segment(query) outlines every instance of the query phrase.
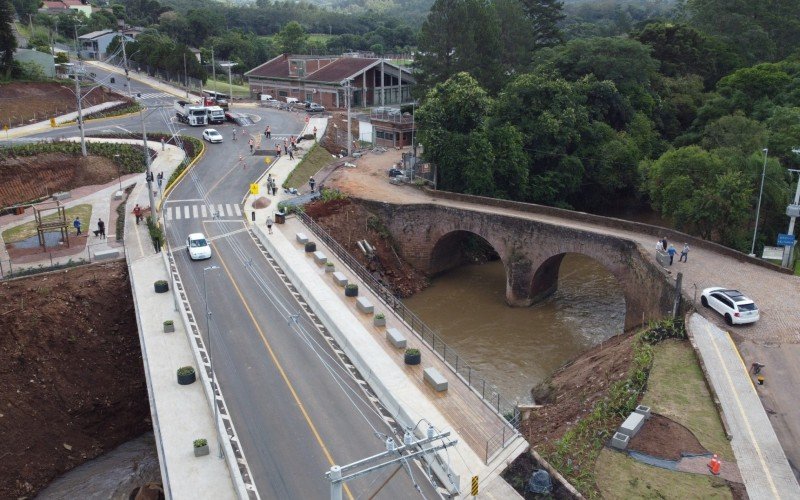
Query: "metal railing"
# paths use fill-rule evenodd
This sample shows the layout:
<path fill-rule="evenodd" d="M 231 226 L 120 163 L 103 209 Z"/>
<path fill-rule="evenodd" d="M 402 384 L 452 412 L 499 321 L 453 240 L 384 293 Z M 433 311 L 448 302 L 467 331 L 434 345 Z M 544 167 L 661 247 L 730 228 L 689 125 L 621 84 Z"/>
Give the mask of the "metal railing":
<path fill-rule="evenodd" d="M 96 244 L 88 244 L 84 251 L 77 254 L 67 255 L 59 254 L 62 252 L 42 252 L 40 261 L 28 263 L 19 263 L 15 264 L 12 260 L 0 260 L 0 280 L 8 279 L 31 275 L 88 264 L 92 263 L 99 260 L 109 260 L 108 258 L 100 259 L 95 258 L 93 248 L 96 247 L 107 247 L 107 243 L 100 243 Z M 122 246 L 111 248 L 119 251 L 119 258 L 124 258 L 126 254 L 124 243 Z"/>
<path fill-rule="evenodd" d="M 414 334 L 436 354 L 460 380 L 467 384 L 474 393 L 481 398 L 486 405 L 496 413 L 503 422 L 502 429 L 486 441 L 484 460 L 488 463 L 492 457 L 519 435 L 518 428 L 519 414 L 516 404 L 503 398 L 498 389 L 485 378 L 451 347 L 448 347 L 446 343 L 412 311 L 405 306 L 400 299 L 396 297 L 386 285 L 372 275 L 369 271 L 308 215 L 299 211 L 297 215 L 300 221 L 314 233 L 344 264 L 348 266 L 371 291 L 400 317 L 407 324 Z"/>

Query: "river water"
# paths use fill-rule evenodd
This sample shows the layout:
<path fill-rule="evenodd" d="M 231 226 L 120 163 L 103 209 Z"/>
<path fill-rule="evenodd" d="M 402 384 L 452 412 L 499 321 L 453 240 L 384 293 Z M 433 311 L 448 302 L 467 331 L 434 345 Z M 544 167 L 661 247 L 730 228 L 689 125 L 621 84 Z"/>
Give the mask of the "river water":
<path fill-rule="evenodd" d="M 510 308 L 505 301 L 505 273 L 501 261 L 495 261 L 484 264 L 462 266 L 434 279 L 431 286 L 403 302 L 434 330 L 452 348 L 500 390 L 503 397 L 511 401 L 531 402 L 530 390 L 566 362 L 593 346 L 624 330 L 625 304 L 622 291 L 615 278 L 594 260 L 578 254 L 567 254 L 560 267 L 558 291 L 544 301 L 527 308 Z"/>

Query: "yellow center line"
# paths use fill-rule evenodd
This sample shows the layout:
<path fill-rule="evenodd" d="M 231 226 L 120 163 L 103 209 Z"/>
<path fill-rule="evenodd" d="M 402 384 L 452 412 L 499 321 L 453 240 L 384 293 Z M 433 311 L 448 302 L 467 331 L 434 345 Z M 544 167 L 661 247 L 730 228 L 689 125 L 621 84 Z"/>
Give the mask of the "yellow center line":
<path fill-rule="evenodd" d="M 258 332 L 273 362 L 280 374 L 302 414 L 311 431 L 331 466 L 336 464 L 331 454 L 320 435 L 305 408 L 298 395 L 260 326 L 240 289 L 237 285 L 226 264 L 215 244 L 210 242 L 225 272 L 229 278 L 247 313 Z M 355 500 L 347 484 L 344 484 L 344 490 L 350 500 Z"/>
<path fill-rule="evenodd" d="M 138 229 L 138 225 L 137 223 L 135 228 L 134 226 L 134 235 L 135 233 L 137 243 L 139 247 L 140 255 L 144 257 L 144 252 L 141 239 L 139 233 Z"/>
<path fill-rule="evenodd" d="M 223 175 L 206 191 L 206 198 L 217 188 L 220 183 L 224 180 L 236 169 L 242 164 L 237 163 L 232 167 Z"/>
<path fill-rule="evenodd" d="M 780 498 L 772 477 L 771 472 L 764 459 L 763 453 L 758 443 L 755 438 L 749 419 L 744 409 L 738 394 L 734 387 L 730 373 L 727 366 L 724 362 L 720 362 L 726 377 L 729 386 L 736 402 L 739 412 L 744 419 L 745 426 L 751 442 L 756 451 L 764 473 L 767 478 L 772 492 L 775 498 Z M 713 336 L 709 330 L 709 326 L 704 323 L 704 328 L 710 339 L 718 358 L 722 361 L 722 356 Z"/>

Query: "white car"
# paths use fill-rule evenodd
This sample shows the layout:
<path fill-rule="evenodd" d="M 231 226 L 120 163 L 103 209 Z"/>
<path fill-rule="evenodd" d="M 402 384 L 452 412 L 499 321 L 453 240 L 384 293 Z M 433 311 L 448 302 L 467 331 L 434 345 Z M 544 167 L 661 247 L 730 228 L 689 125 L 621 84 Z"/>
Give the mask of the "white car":
<path fill-rule="evenodd" d="M 211 247 L 205 237 L 202 233 L 193 233 L 188 236 L 186 242 L 187 250 L 191 259 L 194 260 L 209 259 L 212 255 Z"/>
<path fill-rule="evenodd" d="M 223 138 L 221 134 L 215 129 L 209 129 L 204 130 L 202 134 L 203 139 L 208 141 L 211 143 L 219 143 L 223 142 Z"/>
<path fill-rule="evenodd" d="M 753 323 L 759 320 L 760 316 L 759 310 L 753 301 L 745 296 L 737 290 L 718 287 L 711 287 L 703 290 L 701 296 L 701 302 L 703 306 L 712 308 L 724 317 L 728 325 Z"/>

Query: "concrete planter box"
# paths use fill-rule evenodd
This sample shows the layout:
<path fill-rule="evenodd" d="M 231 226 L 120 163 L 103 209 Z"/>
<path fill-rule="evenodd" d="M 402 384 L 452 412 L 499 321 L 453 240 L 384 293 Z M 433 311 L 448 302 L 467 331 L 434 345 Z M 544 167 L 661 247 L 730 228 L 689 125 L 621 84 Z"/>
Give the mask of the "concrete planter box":
<path fill-rule="evenodd" d="M 345 296 L 350 297 L 357 297 L 358 295 L 358 286 L 354 284 L 349 284 L 345 286 Z"/>
<path fill-rule="evenodd" d="M 154 283 L 154 287 L 155 293 L 165 293 L 169 291 L 169 286 L 167 281 L 163 280 L 159 280 L 155 282 Z"/>
<path fill-rule="evenodd" d="M 308 253 L 312 253 L 316 252 L 316 243 L 314 242 L 309 242 L 305 243 L 305 252 Z"/>
<path fill-rule="evenodd" d="M 385 326 L 386 324 L 386 318 L 380 313 L 374 317 L 373 320 L 373 325 L 379 327 Z"/>
<path fill-rule="evenodd" d="M 172 320 L 168 320 L 163 322 L 163 329 L 164 333 L 171 333 L 175 331 L 174 323 Z"/>
<path fill-rule="evenodd" d="M 619 432 L 615 432 L 612 438 L 611 443 L 611 447 L 618 449 L 623 450 L 627 448 L 630 438 L 628 435 Z"/>
<path fill-rule="evenodd" d="M 331 273 L 335 272 L 335 265 L 331 262 L 327 262 L 325 266 L 325 272 L 327 273 Z"/>
<path fill-rule="evenodd" d="M 421 352 L 416 349 L 407 349 L 404 355 L 404 361 L 406 365 L 419 365 L 421 362 Z"/>
<path fill-rule="evenodd" d="M 205 456 L 209 454 L 209 446 L 206 439 L 198 439 L 193 442 L 194 452 L 195 457 Z"/>
<path fill-rule="evenodd" d="M 183 367 L 178 369 L 177 374 L 177 378 L 178 384 L 183 385 L 190 385 L 196 381 L 196 373 L 193 367 Z"/>

